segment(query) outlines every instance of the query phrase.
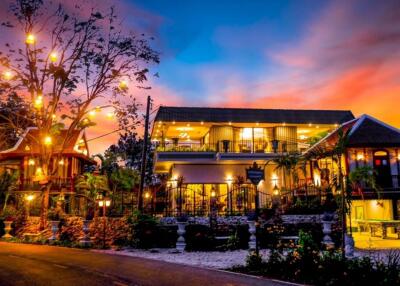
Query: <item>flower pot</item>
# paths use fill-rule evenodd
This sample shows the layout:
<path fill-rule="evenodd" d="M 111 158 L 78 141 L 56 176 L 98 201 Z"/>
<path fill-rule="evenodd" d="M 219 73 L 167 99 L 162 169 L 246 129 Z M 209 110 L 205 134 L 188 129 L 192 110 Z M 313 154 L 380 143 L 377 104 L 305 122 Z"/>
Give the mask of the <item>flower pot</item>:
<path fill-rule="evenodd" d="M 179 251 L 184 251 L 186 246 L 186 244 L 185 240 L 184 235 L 186 232 L 185 227 L 186 229 L 187 222 L 177 222 L 178 228 L 177 232 L 178 236 L 178 238 L 176 244 L 176 249 Z"/>
<path fill-rule="evenodd" d="M 54 241 L 58 238 L 57 237 L 58 228 L 60 221 L 52 221 L 50 222 L 51 224 L 51 229 L 52 235 L 49 239 L 50 241 Z"/>
<path fill-rule="evenodd" d="M 14 236 L 10 235 L 10 231 L 12 230 L 11 223 L 12 225 L 13 221 L 4 221 L 5 228 L 4 226 L 5 233 L 3 237 L 3 238 L 8 239 L 13 237 Z"/>
<path fill-rule="evenodd" d="M 90 228 L 89 228 L 91 221 L 92 220 L 83 220 L 83 224 L 82 229 L 84 234 L 83 235 L 80 241 L 80 245 L 84 247 L 90 247 L 91 245 L 91 241 L 89 233 Z"/>

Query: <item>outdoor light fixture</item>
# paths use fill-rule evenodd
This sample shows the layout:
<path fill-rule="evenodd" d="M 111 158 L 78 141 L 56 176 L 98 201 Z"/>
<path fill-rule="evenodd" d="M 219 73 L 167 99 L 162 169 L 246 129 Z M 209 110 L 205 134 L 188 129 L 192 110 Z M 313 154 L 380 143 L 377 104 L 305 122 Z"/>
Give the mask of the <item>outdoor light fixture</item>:
<path fill-rule="evenodd" d="M 3 72 L 3 78 L 6 80 L 11 80 L 13 77 L 13 75 L 11 71 L 7 71 Z"/>
<path fill-rule="evenodd" d="M 128 87 L 128 82 L 125 80 L 121 80 L 119 84 L 119 88 L 122 90 L 126 90 Z"/>
<path fill-rule="evenodd" d="M 52 52 L 49 57 L 50 61 L 54 63 L 57 62 L 58 58 L 58 56 L 57 52 Z"/>
<path fill-rule="evenodd" d="M 58 163 L 60 164 L 58 165 L 64 165 L 64 160 L 62 159 L 61 160 L 60 159 Z"/>
<path fill-rule="evenodd" d="M 308 126 L 311 127 L 312 125 L 312 123 L 309 123 Z"/>
<path fill-rule="evenodd" d="M 30 166 L 34 166 L 35 164 L 35 160 L 33 159 L 29 159 L 28 162 L 29 167 Z"/>
<path fill-rule="evenodd" d="M 144 195 L 146 199 L 150 198 L 150 196 L 149 192 L 146 192 Z"/>
<path fill-rule="evenodd" d="M 216 193 L 213 189 L 211 192 L 211 196 L 213 199 L 216 195 Z"/>
<path fill-rule="evenodd" d="M 364 154 L 360 152 L 358 153 L 357 154 L 357 161 L 363 161 L 364 159 Z"/>
<path fill-rule="evenodd" d="M 32 34 L 28 34 L 26 37 L 26 44 L 30 45 L 31 44 L 35 44 L 36 40 L 36 37 Z"/>
<path fill-rule="evenodd" d="M 55 120 L 56 119 L 56 115 L 54 114 L 52 114 L 52 119 Z"/>
<path fill-rule="evenodd" d="M 279 188 L 276 183 L 273 189 L 273 195 L 277 196 L 278 194 L 279 196 Z"/>
<path fill-rule="evenodd" d="M 43 97 L 40 95 L 38 95 L 35 100 L 34 103 L 34 107 L 37 108 L 41 108 L 43 105 Z"/>
<path fill-rule="evenodd" d="M 30 202 L 31 201 L 34 199 L 34 195 L 30 194 L 31 195 L 26 195 L 25 197 L 26 201 Z"/>
<path fill-rule="evenodd" d="M 174 121 L 172 122 L 173 126 L 176 122 Z"/>
<path fill-rule="evenodd" d="M 52 143 L 52 138 L 50 136 L 46 136 L 44 139 L 44 143 L 45 145 L 50 146 Z"/>

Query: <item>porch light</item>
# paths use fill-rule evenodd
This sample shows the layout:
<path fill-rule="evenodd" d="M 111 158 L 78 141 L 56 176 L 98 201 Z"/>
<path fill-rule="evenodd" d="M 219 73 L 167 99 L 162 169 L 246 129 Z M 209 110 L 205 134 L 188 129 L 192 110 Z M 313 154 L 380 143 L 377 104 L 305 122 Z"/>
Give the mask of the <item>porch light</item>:
<path fill-rule="evenodd" d="M 228 175 L 226 178 L 226 182 L 229 184 L 231 184 L 233 181 L 233 179 L 231 175 Z"/>
<path fill-rule="evenodd" d="M 150 198 L 150 196 L 149 192 L 146 192 L 144 195 L 145 198 L 148 199 Z"/>
<path fill-rule="evenodd" d="M 35 196 L 31 194 L 30 195 L 26 195 L 25 198 L 26 201 L 31 202 L 34 198 Z"/>
<path fill-rule="evenodd" d="M 174 120 L 172 123 L 173 125 L 177 123 L 175 122 Z"/>
<path fill-rule="evenodd" d="M 311 127 L 312 125 L 312 123 L 309 123 L 308 126 Z"/>
<path fill-rule="evenodd" d="M 256 126 L 259 126 L 259 122 L 256 122 Z"/>
<path fill-rule="evenodd" d="M 317 125 L 316 128 L 319 129 L 319 125 Z"/>
<path fill-rule="evenodd" d="M 50 61 L 53 63 L 57 62 L 58 58 L 58 56 L 57 52 L 52 52 L 49 57 Z"/>
<path fill-rule="evenodd" d="M 213 189 L 211 192 L 211 196 L 213 199 L 214 197 L 215 199 L 216 193 Z"/>
<path fill-rule="evenodd" d="M 204 121 L 201 121 L 200 124 L 203 125 L 204 125 Z"/>
<path fill-rule="evenodd" d="M 6 80 L 11 80 L 13 77 L 13 75 L 11 71 L 7 71 L 3 72 L 3 78 Z"/>
<path fill-rule="evenodd" d="M 230 125 L 232 125 L 232 122 L 227 123 Z"/>
<path fill-rule="evenodd" d="M 277 196 L 278 194 L 279 196 L 279 188 L 276 183 L 273 189 L 273 195 Z"/>
<path fill-rule="evenodd" d="M 31 34 L 27 34 L 25 42 L 27 43 L 25 44 L 32 45 L 30 44 L 35 44 L 36 40 L 36 39 L 35 35 Z"/>
<path fill-rule="evenodd" d="M 35 164 L 35 160 L 31 158 L 31 159 L 28 160 L 28 165 L 30 166 L 34 166 Z"/>
<path fill-rule="evenodd" d="M 52 138 L 50 136 L 46 136 L 44 139 L 44 144 L 48 146 L 52 145 Z"/>
<path fill-rule="evenodd" d="M 357 157 L 357 161 L 363 161 L 364 159 L 364 154 L 360 152 L 358 152 L 357 155 L 356 159 Z"/>

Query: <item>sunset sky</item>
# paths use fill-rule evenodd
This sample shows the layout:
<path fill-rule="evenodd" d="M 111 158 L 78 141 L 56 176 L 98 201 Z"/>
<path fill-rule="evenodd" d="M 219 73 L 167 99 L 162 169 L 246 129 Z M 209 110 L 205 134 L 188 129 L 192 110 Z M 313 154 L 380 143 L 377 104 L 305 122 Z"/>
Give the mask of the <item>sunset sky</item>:
<path fill-rule="evenodd" d="M 155 99 L 155 106 L 160 105 L 278 108 L 313 109 L 351 109 L 356 116 L 366 113 L 400 128 L 399 102 L 400 98 L 400 0 L 370 1 L 317 1 L 215 0 L 211 1 L 183 0 L 101 0 L 99 5 L 115 4 L 127 27 L 155 37 L 154 46 L 161 54 L 161 64 L 152 68 L 152 72 L 160 75 L 150 80 L 152 90 L 148 93 Z M 101 152 L 118 137 L 114 134 L 91 142 L 91 153 Z M 114 129 L 112 122 L 103 122 L 87 133 L 90 139 Z M 138 93 L 138 100 L 144 103 L 146 94 Z"/>

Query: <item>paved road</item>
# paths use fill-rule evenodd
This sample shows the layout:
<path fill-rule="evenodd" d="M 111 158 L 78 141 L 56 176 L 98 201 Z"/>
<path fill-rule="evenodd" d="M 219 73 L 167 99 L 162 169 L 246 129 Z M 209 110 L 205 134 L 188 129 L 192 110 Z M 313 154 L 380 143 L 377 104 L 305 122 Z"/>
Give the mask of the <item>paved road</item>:
<path fill-rule="evenodd" d="M 196 286 L 240 286 L 244 285 L 261 286 L 279 286 L 287 284 L 274 281 L 217 271 L 140 258 L 112 255 L 85 250 L 46 246 L 41 246 L 0 242 L 0 286 L 21 285 L 35 286 L 44 285 L 48 286 L 53 285 L 83 286 L 100 285 L 122 286 L 126 285 L 155 286 L 185 285 Z"/>

